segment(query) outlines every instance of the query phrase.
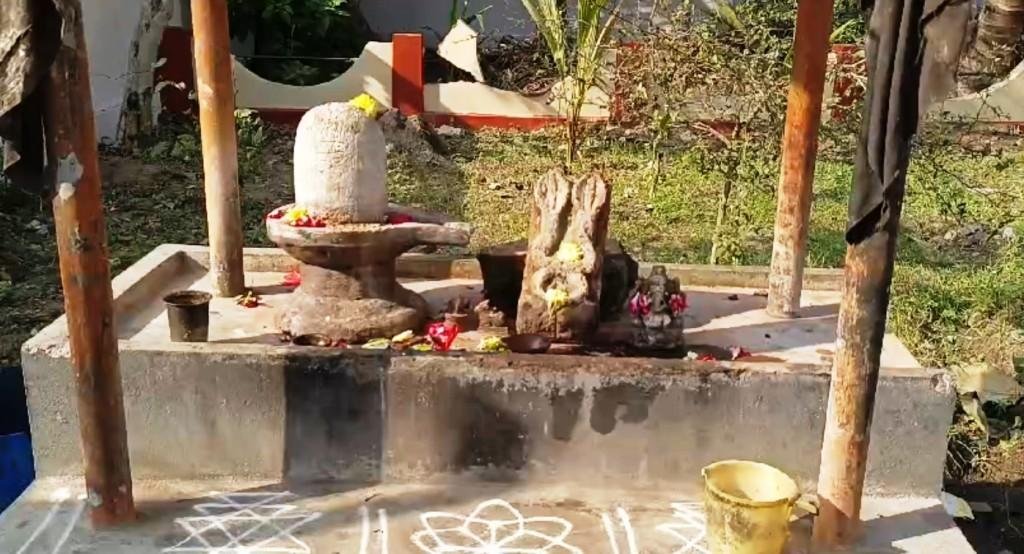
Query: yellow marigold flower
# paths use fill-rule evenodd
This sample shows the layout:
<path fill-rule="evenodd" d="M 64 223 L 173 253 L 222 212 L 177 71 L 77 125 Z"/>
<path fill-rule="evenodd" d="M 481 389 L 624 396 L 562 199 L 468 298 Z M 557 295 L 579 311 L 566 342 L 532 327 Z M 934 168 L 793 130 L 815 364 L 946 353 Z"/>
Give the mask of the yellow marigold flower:
<path fill-rule="evenodd" d="M 362 93 L 348 102 L 348 104 L 361 110 L 369 117 L 374 119 L 377 117 L 378 105 L 375 99 L 366 93 Z"/>
<path fill-rule="evenodd" d="M 390 339 L 392 343 L 403 343 L 408 341 L 415 337 L 414 331 L 410 330 L 406 330 L 396 335 Z"/>
<path fill-rule="evenodd" d="M 565 263 L 578 263 L 582 261 L 584 257 L 584 252 L 582 247 L 578 243 L 567 241 L 562 243 L 561 243 L 556 253 L 556 259 Z"/>
<path fill-rule="evenodd" d="M 553 286 L 545 291 L 544 298 L 549 310 L 553 311 L 557 311 L 567 305 L 569 301 L 569 295 L 567 291 Z"/>
<path fill-rule="evenodd" d="M 377 338 L 369 341 L 364 344 L 362 348 L 366 349 L 381 350 L 389 348 L 391 344 L 390 340 L 386 338 Z"/>
<path fill-rule="evenodd" d="M 507 348 L 501 338 L 496 336 L 489 336 L 482 338 L 477 347 L 477 350 L 484 352 L 503 352 L 507 350 Z"/>
<path fill-rule="evenodd" d="M 282 218 L 287 224 L 293 225 L 305 219 L 309 216 L 307 209 L 299 206 L 293 206 L 285 212 Z"/>

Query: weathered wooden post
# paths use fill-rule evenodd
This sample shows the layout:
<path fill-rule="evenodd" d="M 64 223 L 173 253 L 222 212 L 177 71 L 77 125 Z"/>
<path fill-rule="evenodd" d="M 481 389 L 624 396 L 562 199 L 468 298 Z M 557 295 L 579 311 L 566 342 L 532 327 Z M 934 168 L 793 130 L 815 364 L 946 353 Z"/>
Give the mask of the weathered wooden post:
<path fill-rule="evenodd" d="M 245 287 L 243 267 L 243 241 L 238 180 L 237 147 L 234 113 L 234 87 L 226 0 L 191 0 L 196 68 L 196 88 L 199 104 L 210 256 L 210 273 L 215 292 L 221 296 L 234 296 L 242 293 Z"/>
<path fill-rule="evenodd" d="M 799 0 L 794 43 L 793 72 L 789 89 L 786 122 L 782 146 L 781 174 L 779 183 L 767 311 L 770 315 L 778 317 L 793 317 L 799 308 L 806 254 L 816 157 L 830 34 L 833 16 L 833 0 Z"/>
<path fill-rule="evenodd" d="M 49 174 L 54 180 L 53 212 L 72 363 L 74 367 L 86 486 L 93 525 L 104 526 L 127 522 L 135 518 L 121 382 L 118 364 L 118 350 L 101 194 L 100 174 L 81 6 L 78 0 L 67 0 L 57 4 L 64 13 L 65 35 L 45 86 L 45 121 Z"/>

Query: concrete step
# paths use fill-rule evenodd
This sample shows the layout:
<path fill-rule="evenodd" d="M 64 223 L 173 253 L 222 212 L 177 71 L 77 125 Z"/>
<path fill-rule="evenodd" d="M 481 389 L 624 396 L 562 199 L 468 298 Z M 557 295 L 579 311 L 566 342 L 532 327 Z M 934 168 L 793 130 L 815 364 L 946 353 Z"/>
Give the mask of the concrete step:
<path fill-rule="evenodd" d="M 92 530 L 86 521 L 84 498 L 76 480 L 49 479 L 38 482 L 0 519 L 0 553 L 31 554 L 263 553 L 362 554 L 463 553 L 614 554 L 707 553 L 706 527 L 702 505 L 669 489 L 610 488 L 475 482 L 453 479 L 428 483 L 344 487 L 338 483 L 292 487 L 263 482 L 215 481 L 144 482 L 134 485 L 140 516 L 138 523 L 115 529 Z M 974 551 L 936 500 L 929 498 L 869 498 L 864 501 L 864 538 L 852 553 L 970 553 Z M 789 554 L 806 554 L 810 521 L 804 518 L 792 524 Z"/>

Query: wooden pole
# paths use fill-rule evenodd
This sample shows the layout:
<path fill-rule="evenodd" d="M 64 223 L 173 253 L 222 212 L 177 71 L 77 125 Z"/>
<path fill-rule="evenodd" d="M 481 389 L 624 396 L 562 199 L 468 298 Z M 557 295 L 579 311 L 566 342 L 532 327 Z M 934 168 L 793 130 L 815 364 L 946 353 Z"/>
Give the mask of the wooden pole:
<path fill-rule="evenodd" d="M 216 293 L 221 296 L 233 296 L 243 293 L 245 286 L 243 267 L 243 241 L 237 169 L 237 146 L 234 113 L 234 87 L 226 0 L 191 0 L 196 70 L 196 87 L 199 105 L 210 254 L 210 276 Z"/>
<path fill-rule="evenodd" d="M 788 97 L 787 113 L 782 148 L 782 159 L 767 308 L 769 314 L 776 317 L 794 317 L 799 308 L 805 262 L 813 184 L 830 34 L 833 16 L 833 0 L 799 0 L 794 43 L 794 65 Z"/>
<path fill-rule="evenodd" d="M 135 516 L 117 345 L 109 265 L 106 244 L 95 126 L 93 116 L 88 62 L 79 0 L 70 0 L 60 4 L 66 11 L 63 43 L 51 69 L 45 91 L 45 120 L 49 173 L 55 184 L 53 203 L 55 230 L 73 368 L 75 372 L 79 421 L 84 461 L 85 480 L 93 525 L 105 526 L 132 521 Z"/>

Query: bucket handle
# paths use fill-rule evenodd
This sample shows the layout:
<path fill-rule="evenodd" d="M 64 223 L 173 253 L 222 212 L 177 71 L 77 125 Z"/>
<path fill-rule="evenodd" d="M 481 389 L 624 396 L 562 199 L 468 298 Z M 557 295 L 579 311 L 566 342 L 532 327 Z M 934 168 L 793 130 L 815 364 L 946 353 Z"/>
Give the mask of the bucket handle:
<path fill-rule="evenodd" d="M 809 494 L 802 494 L 793 504 L 794 508 L 796 509 L 790 518 L 791 522 L 810 516 L 816 516 L 818 513 L 820 508 L 818 499 L 815 495 Z M 801 513 L 796 513 L 798 509 Z"/>

